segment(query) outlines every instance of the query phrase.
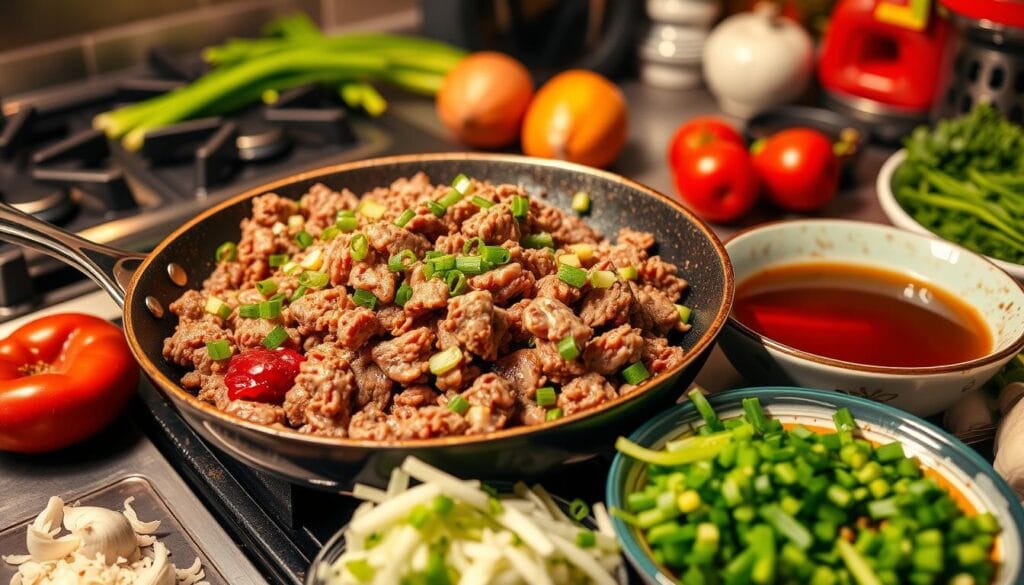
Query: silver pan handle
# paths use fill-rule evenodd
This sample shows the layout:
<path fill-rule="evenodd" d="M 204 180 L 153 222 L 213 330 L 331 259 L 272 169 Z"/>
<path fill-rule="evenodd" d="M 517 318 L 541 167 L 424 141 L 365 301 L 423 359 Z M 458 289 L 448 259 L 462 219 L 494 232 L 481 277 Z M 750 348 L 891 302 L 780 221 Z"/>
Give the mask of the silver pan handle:
<path fill-rule="evenodd" d="M 125 299 L 125 292 L 135 268 L 146 256 L 95 243 L 26 214 L 5 203 L 0 202 L 0 239 L 36 250 L 54 257 L 80 270 L 102 287 L 122 307 Z"/>

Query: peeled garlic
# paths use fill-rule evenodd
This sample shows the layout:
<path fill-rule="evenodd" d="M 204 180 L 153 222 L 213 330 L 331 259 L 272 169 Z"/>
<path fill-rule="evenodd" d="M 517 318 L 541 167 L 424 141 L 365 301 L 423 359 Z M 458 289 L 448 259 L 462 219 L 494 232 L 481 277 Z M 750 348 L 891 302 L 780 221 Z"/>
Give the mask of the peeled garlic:
<path fill-rule="evenodd" d="M 994 448 L 995 452 L 994 467 L 1013 489 L 1019 497 L 1024 498 L 1024 440 L 1024 403 L 1019 402 L 1001 421 L 997 432 Z"/>
<path fill-rule="evenodd" d="M 50 561 L 60 559 L 77 550 L 80 544 L 80 540 L 78 536 L 71 534 L 56 538 L 56 536 L 60 531 L 64 515 L 64 501 L 58 497 L 50 497 L 46 507 L 35 519 L 28 529 L 26 539 L 26 546 L 30 556 L 36 561 Z"/>
<path fill-rule="evenodd" d="M 135 585 L 175 585 L 177 581 L 174 565 L 170 563 L 167 550 L 163 543 L 155 542 L 153 546 L 153 556 L 151 564 L 137 573 Z"/>
<path fill-rule="evenodd" d="M 64 525 L 66 529 L 81 540 L 79 552 L 88 558 L 92 558 L 101 553 L 108 564 L 113 564 L 120 558 L 133 562 L 140 557 L 135 533 L 128 519 L 122 514 L 106 508 L 87 506 L 66 508 L 64 512 Z"/>

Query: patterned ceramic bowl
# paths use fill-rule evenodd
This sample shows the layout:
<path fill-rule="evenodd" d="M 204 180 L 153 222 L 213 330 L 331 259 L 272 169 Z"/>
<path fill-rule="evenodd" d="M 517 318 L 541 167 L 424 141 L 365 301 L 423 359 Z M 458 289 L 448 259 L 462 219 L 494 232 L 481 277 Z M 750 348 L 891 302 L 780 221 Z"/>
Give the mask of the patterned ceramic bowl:
<path fill-rule="evenodd" d="M 779 222 L 744 231 L 726 243 L 737 283 L 764 269 L 780 265 L 822 261 L 858 264 L 908 274 L 944 290 L 976 309 L 991 334 L 991 349 L 986 355 L 966 362 L 925 367 L 893 367 L 858 364 L 804 352 L 759 334 L 731 316 L 718 341 L 730 362 L 752 384 L 778 384 L 830 389 L 879 400 L 921 416 L 931 416 L 952 406 L 962 393 L 985 383 L 1024 346 L 1024 291 L 1018 282 L 981 256 L 948 242 L 878 224 L 840 220 L 812 219 Z"/>
<path fill-rule="evenodd" d="M 982 457 L 958 440 L 931 424 L 886 405 L 861 398 L 819 390 L 785 387 L 765 387 L 725 391 L 708 398 L 722 419 L 742 415 L 741 399 L 757 396 L 767 413 L 785 423 L 798 423 L 809 426 L 834 428 L 831 415 L 840 407 L 848 407 L 866 439 L 881 442 L 900 441 L 908 455 L 918 457 L 923 464 L 936 472 L 961 494 L 970 507 L 979 512 L 990 512 L 998 518 L 1003 529 L 996 543 L 995 557 L 1002 565 L 993 583 L 997 585 L 1019 584 L 1024 580 L 1022 569 L 1022 532 L 1024 528 L 1024 509 L 1018 503 L 1012 490 Z M 657 448 L 704 423 L 691 402 L 687 401 L 659 415 L 637 430 L 629 439 L 648 448 Z M 613 524 L 626 556 L 647 584 L 666 585 L 677 582 L 674 576 L 655 562 L 640 532 L 614 516 Z M 627 494 L 637 489 L 644 480 L 644 465 L 620 454 L 613 461 L 607 482 L 606 502 L 609 507 L 624 508 Z"/>

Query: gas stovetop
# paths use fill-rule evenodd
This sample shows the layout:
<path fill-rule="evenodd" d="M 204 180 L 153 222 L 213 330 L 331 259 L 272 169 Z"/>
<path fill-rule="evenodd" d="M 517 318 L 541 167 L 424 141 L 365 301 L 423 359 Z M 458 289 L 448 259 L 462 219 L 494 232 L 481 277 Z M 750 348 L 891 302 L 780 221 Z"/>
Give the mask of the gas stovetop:
<path fill-rule="evenodd" d="M 23 211 L 98 242 L 143 251 L 149 249 L 175 227 L 215 203 L 250 188 L 304 170 L 336 163 L 396 153 L 449 150 L 457 147 L 402 121 L 390 112 L 376 119 L 348 111 L 335 93 L 316 86 L 302 87 L 279 94 L 271 105 L 258 104 L 233 114 L 188 121 L 148 132 L 141 148 L 132 152 L 91 127 L 93 118 L 99 113 L 173 90 L 195 78 L 203 69 L 197 59 L 175 59 L 154 51 L 146 68 L 107 78 L 69 86 L 34 97 L 7 101 L 0 119 L 0 198 Z M 92 286 L 74 271 L 42 255 L 0 245 L 0 323 L 78 295 Z"/>

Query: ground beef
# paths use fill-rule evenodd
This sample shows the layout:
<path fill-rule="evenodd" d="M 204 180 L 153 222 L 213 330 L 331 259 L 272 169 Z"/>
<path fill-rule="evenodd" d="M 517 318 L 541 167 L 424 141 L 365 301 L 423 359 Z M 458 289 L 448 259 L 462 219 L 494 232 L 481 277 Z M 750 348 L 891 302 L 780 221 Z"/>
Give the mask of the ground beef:
<path fill-rule="evenodd" d="M 519 186 L 472 180 L 473 192 L 436 216 L 427 205 L 451 192 L 448 183 L 434 184 L 421 172 L 364 193 L 385 211 L 376 218 L 360 212 L 356 230 L 322 237 L 341 209 L 358 209 L 361 199 L 342 186 L 314 185 L 298 202 L 270 193 L 252 199 L 252 216 L 241 221 L 236 259 L 218 262 L 199 290 L 187 290 L 168 307 L 179 322 L 163 346 L 164 359 L 182 369 L 181 385 L 227 413 L 261 424 L 285 426 L 320 435 L 376 440 L 402 440 L 491 432 L 512 425 L 544 424 L 548 410 L 535 402 L 537 388 L 549 385 L 561 388 L 557 404 L 567 415 L 597 406 L 637 387 L 624 384 L 616 393 L 617 372 L 640 359 L 655 375 L 682 364 L 685 352 L 665 338 L 669 332 L 685 332 L 674 305 L 689 287 L 675 266 L 656 255 L 654 235 L 629 228 L 619 230 L 613 245 L 574 214 L 563 212 Z M 205 344 L 224 338 L 233 352 L 258 347 L 278 325 L 288 332 L 284 344 L 304 354 L 301 371 L 280 404 L 230 400 L 222 377 L 230 360 L 211 360 Z M 471 237 L 508 250 L 509 260 L 500 266 L 487 265 L 480 274 L 466 274 L 468 287 L 452 296 L 444 273 L 427 279 L 428 252 L 466 257 Z M 558 279 L 556 255 L 580 251 L 574 244 L 589 244 L 593 252 L 579 257 L 588 272 L 630 266 L 638 272 L 634 282 L 618 280 L 609 288 L 574 287 Z M 237 307 L 267 301 L 256 284 L 269 277 L 284 300 L 281 314 L 273 319 L 242 318 Z M 430 374 L 428 359 L 438 351 L 459 346 L 463 356 L 455 366 L 437 376 Z M 523 248 L 522 237 L 550 233 L 555 248 Z M 352 260 L 351 243 L 356 234 L 366 235 L 370 250 L 361 261 Z M 402 270 L 389 270 L 388 259 L 406 249 L 417 257 Z M 581 355 L 567 361 L 558 350 L 558 342 L 571 335 Z M 327 275 L 327 286 L 301 289 L 298 280 L 311 278 L 306 272 L 321 272 Z M 226 320 L 205 311 L 212 295 L 232 309 Z M 352 290 L 369 290 L 378 300 L 373 308 L 355 305 Z M 527 197 L 527 215 L 516 220 L 510 212 L 514 196 Z M 447 407 L 459 395 L 471 404 L 463 416 Z M 394 301 L 400 283 L 411 287 L 409 298 L 399 307 Z M 301 229 L 314 236 L 313 244 L 300 249 L 296 237 Z M 413 215 L 401 228 L 394 223 L 406 209 Z M 472 201 L 475 196 L 496 204 L 483 208 Z M 270 267 L 271 255 L 288 256 Z"/>
<path fill-rule="evenodd" d="M 562 409 L 564 415 L 568 416 L 582 411 L 591 409 L 617 398 L 616 390 L 602 375 L 595 373 L 588 373 L 580 377 L 574 379 L 562 387 L 557 399 L 557 406 Z"/>
<path fill-rule="evenodd" d="M 506 380 L 517 395 L 524 398 L 533 399 L 537 388 L 541 387 L 544 380 L 539 360 L 534 349 L 520 349 L 499 360 L 494 369 L 495 373 Z"/>
<path fill-rule="evenodd" d="M 313 185 L 307 193 L 300 198 L 299 206 L 305 214 L 305 230 L 312 235 L 317 236 L 326 228 L 334 224 L 336 220 L 338 212 L 342 210 L 354 210 L 358 204 L 358 197 L 346 188 L 341 192 L 334 191 L 322 183 L 318 183 Z"/>
<path fill-rule="evenodd" d="M 652 256 L 643 262 L 638 268 L 639 279 L 645 290 L 653 290 L 661 292 L 672 302 L 677 302 L 688 286 L 687 281 L 677 276 L 677 267 L 662 260 L 660 256 Z"/>
<path fill-rule="evenodd" d="M 411 331 L 393 339 L 379 343 L 372 350 L 372 359 L 391 380 L 404 384 L 424 381 L 428 368 L 427 360 L 432 353 L 435 337 L 429 328 L 424 327 Z"/>
<path fill-rule="evenodd" d="M 627 284 L 621 281 L 616 281 L 608 288 L 591 288 L 584 296 L 580 310 L 580 317 L 583 322 L 590 327 L 617 326 L 628 321 L 634 301 L 633 292 Z"/>
<path fill-rule="evenodd" d="M 496 303 L 504 304 L 515 298 L 522 296 L 532 296 L 535 280 L 533 276 L 529 271 L 525 271 L 520 263 L 510 263 L 468 279 L 469 287 L 476 290 L 485 290 L 490 291 Z"/>
<path fill-rule="evenodd" d="M 439 309 L 444 309 L 448 305 L 449 291 L 445 282 L 438 278 L 422 281 L 411 285 L 412 292 L 410 297 L 404 306 L 405 312 L 411 317 L 415 318 Z"/>
<path fill-rule="evenodd" d="M 592 329 L 581 321 L 570 308 L 555 299 L 545 298 L 535 298 L 526 308 L 523 315 L 523 322 L 524 328 L 539 339 L 556 342 L 570 335 L 574 337 L 578 347 L 583 348 L 592 333 Z"/>
<path fill-rule="evenodd" d="M 462 394 L 463 398 L 470 404 L 465 416 L 470 426 L 465 434 L 474 434 L 485 433 L 504 428 L 515 404 L 515 400 L 509 383 L 503 378 L 493 373 L 486 373 L 476 378 L 471 387 Z"/>
<path fill-rule="evenodd" d="M 455 297 L 448 301 L 447 317 L 438 324 L 439 335 L 451 335 L 460 347 L 487 360 L 493 361 L 496 357 L 497 350 L 500 340 L 501 323 L 496 323 L 495 309 L 491 294 L 486 291 L 475 291 Z"/>
<path fill-rule="evenodd" d="M 468 238 L 479 237 L 487 244 L 499 245 L 507 241 L 519 242 L 520 236 L 519 222 L 513 216 L 510 207 L 503 205 L 495 205 L 489 208 L 483 209 L 464 222 L 460 231 Z"/>
<path fill-rule="evenodd" d="M 284 405 L 290 423 L 305 432 L 316 434 L 341 437 L 346 436 L 357 387 L 355 377 L 344 352 L 332 344 L 322 344 L 307 351 L 293 386 L 286 395 Z"/>
<path fill-rule="evenodd" d="M 613 375 L 629 364 L 639 361 L 644 343 L 640 330 L 627 325 L 623 325 L 604 333 L 591 341 L 583 352 L 583 361 L 591 371 L 606 375 Z"/>
<path fill-rule="evenodd" d="M 641 358 L 649 372 L 657 374 L 678 366 L 683 362 L 685 355 L 685 351 L 681 347 L 670 345 L 666 339 L 661 337 L 643 337 L 642 356 Z"/>
<path fill-rule="evenodd" d="M 380 303 L 389 303 L 393 301 L 397 287 L 397 280 L 396 273 L 390 271 L 385 263 L 375 264 L 367 264 L 359 261 L 353 268 L 350 274 L 348 284 L 356 289 L 365 290 L 374 294 Z"/>
<path fill-rule="evenodd" d="M 582 293 L 581 289 L 575 287 L 564 282 L 555 275 L 547 275 L 536 282 L 536 298 L 548 298 L 557 300 L 566 305 L 571 305 L 578 301 Z"/>

